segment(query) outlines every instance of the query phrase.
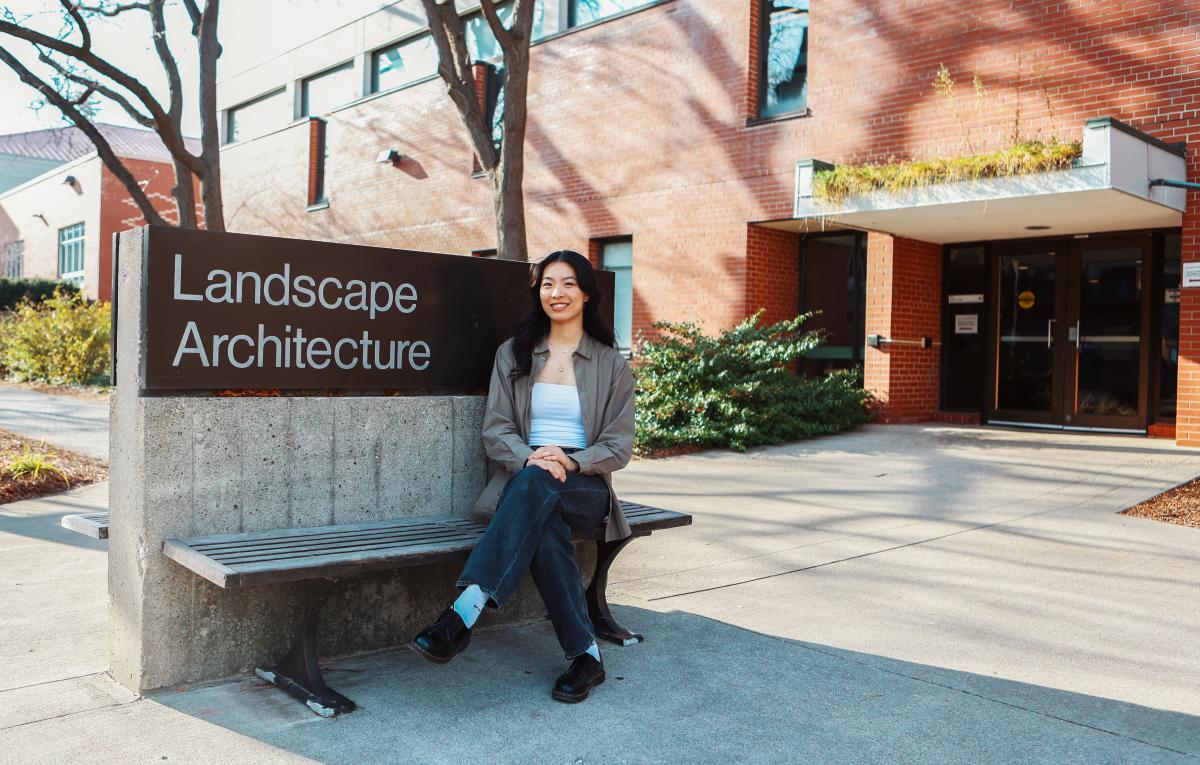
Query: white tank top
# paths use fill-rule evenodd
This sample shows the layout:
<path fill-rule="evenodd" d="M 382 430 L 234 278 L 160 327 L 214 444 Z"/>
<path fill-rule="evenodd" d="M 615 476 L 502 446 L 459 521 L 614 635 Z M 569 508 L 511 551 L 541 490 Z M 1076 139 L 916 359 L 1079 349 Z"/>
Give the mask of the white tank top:
<path fill-rule="evenodd" d="M 546 383 L 535 383 L 532 392 L 530 446 L 557 446 L 582 449 L 587 447 L 586 438 L 577 390 L 575 386 Z"/>

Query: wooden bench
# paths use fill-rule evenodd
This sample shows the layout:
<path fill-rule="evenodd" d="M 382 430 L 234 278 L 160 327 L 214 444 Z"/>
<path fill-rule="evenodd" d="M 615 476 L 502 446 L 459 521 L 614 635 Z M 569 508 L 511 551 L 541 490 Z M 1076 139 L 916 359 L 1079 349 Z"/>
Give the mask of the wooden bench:
<path fill-rule="evenodd" d="M 99 512 L 67 515 L 62 518 L 60 524 L 65 528 L 95 539 L 108 539 L 109 512 Z"/>
<path fill-rule="evenodd" d="M 328 717 L 357 708 L 354 702 L 325 685 L 318 661 L 317 616 L 330 582 L 373 571 L 406 567 L 451 559 L 471 550 L 487 527 L 458 517 L 425 517 L 376 522 L 164 540 L 163 551 L 166 556 L 218 586 L 230 588 L 304 580 L 314 581 L 314 592 L 305 592 L 306 609 L 290 651 L 273 666 L 255 668 L 256 674 L 299 699 L 319 715 Z M 604 528 L 573 536 L 576 541 L 594 541 L 597 547 L 596 569 L 586 595 L 591 619 L 598 637 L 624 646 L 643 641 L 643 636 L 623 628 L 612 615 L 606 599 L 607 574 L 617 554 L 634 538 L 647 536 L 654 531 L 692 524 L 690 515 L 628 502 L 620 503 L 633 533 L 631 537 L 615 542 L 603 541 Z"/>

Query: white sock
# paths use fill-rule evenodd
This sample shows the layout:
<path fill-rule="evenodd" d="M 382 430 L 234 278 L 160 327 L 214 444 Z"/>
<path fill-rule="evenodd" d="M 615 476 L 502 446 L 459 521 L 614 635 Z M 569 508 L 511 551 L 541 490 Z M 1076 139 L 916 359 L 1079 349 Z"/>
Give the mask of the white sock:
<path fill-rule="evenodd" d="M 452 609 L 459 614 L 468 629 L 473 627 L 487 602 L 488 596 L 482 591 L 478 585 L 472 584 L 465 589 L 452 605 Z"/>
<path fill-rule="evenodd" d="M 597 661 L 601 661 L 601 657 L 597 642 L 594 639 L 590 646 L 586 649 L 585 653 L 587 653 L 594 657 Z"/>

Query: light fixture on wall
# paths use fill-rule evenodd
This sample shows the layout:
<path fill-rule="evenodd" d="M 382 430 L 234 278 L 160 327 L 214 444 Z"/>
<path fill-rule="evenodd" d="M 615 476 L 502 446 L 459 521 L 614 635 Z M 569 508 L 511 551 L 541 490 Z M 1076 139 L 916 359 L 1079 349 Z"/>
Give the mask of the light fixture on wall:
<path fill-rule="evenodd" d="M 394 149 L 386 149 L 378 154 L 376 158 L 376 162 L 382 164 L 397 164 L 403 159 L 403 155 L 398 151 Z"/>
<path fill-rule="evenodd" d="M 49 226 L 49 224 L 46 218 L 42 213 L 36 213 L 31 216 L 41 220 L 44 225 Z"/>
<path fill-rule="evenodd" d="M 72 175 L 66 175 L 63 181 L 63 185 L 67 185 L 73 187 L 76 185 L 77 181 L 76 177 Z"/>

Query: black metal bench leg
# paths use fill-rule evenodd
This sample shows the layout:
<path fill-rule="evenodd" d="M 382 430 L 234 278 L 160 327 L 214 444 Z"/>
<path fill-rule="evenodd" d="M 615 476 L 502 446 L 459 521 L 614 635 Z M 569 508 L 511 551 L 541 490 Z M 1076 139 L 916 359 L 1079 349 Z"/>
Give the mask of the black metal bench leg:
<path fill-rule="evenodd" d="M 619 624 L 612 615 L 606 597 L 607 578 L 609 569 L 617 554 L 636 537 L 631 537 L 612 542 L 597 540 L 597 558 L 595 572 L 586 594 L 589 614 L 597 637 L 622 646 L 628 646 L 645 640 L 643 635 L 631 632 Z"/>
<path fill-rule="evenodd" d="M 317 595 L 310 599 L 291 649 L 277 664 L 269 667 L 256 667 L 255 672 L 258 676 L 282 689 L 305 704 L 317 714 L 323 717 L 330 717 L 357 709 L 355 703 L 326 685 L 318 662 L 317 634 L 318 614 L 328 588 L 324 586 Z"/>

